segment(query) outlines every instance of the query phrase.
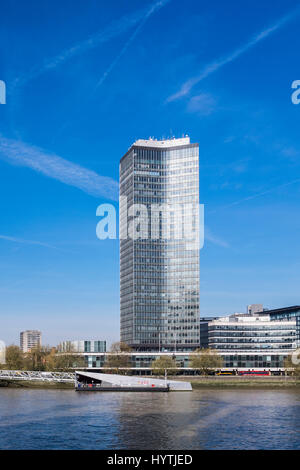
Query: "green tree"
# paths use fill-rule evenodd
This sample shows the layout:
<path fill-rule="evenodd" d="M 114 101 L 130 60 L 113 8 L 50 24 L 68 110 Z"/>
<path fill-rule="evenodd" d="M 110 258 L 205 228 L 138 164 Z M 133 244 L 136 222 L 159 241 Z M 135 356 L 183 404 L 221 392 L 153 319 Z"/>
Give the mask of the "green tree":
<path fill-rule="evenodd" d="M 24 367 L 24 355 L 20 348 L 18 346 L 14 345 L 9 345 L 11 346 L 6 347 L 6 364 L 2 367 L 5 367 L 5 369 L 12 370 L 22 370 Z"/>
<path fill-rule="evenodd" d="M 177 366 L 175 358 L 174 358 L 170 356 L 162 356 L 155 359 L 152 363 L 151 367 L 152 369 L 152 373 L 155 375 L 164 375 L 166 370 L 168 375 L 172 375 L 176 373 L 176 370 Z"/>
<path fill-rule="evenodd" d="M 207 375 L 211 369 L 221 369 L 223 365 L 223 358 L 215 350 L 209 349 L 197 349 L 194 354 L 190 356 L 190 367 L 200 372 L 200 374 Z"/>

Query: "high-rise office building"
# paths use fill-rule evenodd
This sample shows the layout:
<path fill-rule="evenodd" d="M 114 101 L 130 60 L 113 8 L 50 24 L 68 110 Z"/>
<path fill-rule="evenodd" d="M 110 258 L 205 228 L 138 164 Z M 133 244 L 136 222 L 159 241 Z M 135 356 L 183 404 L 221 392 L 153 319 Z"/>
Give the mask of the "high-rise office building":
<path fill-rule="evenodd" d="M 36 347 L 41 346 L 41 337 L 42 335 L 40 331 L 36 330 L 27 330 L 20 333 L 20 346 L 21 350 L 25 353 L 30 351 L 32 348 Z"/>
<path fill-rule="evenodd" d="M 121 340 L 137 350 L 143 351 L 152 350 L 191 350 L 199 346 L 199 248 L 199 151 L 198 144 L 191 144 L 189 137 L 179 139 L 163 140 L 139 140 L 134 143 L 120 161 L 120 286 Z"/>

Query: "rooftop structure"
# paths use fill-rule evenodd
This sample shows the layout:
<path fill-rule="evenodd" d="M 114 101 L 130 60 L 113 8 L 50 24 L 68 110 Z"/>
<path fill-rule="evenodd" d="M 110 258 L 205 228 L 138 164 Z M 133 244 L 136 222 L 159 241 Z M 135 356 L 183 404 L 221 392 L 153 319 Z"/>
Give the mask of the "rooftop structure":
<path fill-rule="evenodd" d="M 247 306 L 247 313 L 253 315 L 259 312 L 262 312 L 263 310 L 263 304 L 252 304 Z"/>
<path fill-rule="evenodd" d="M 178 138 L 159 140 L 150 138 L 147 140 L 141 139 L 139 139 L 132 145 L 141 147 L 160 148 L 167 148 L 176 147 L 184 145 L 189 145 L 190 143 L 190 138 L 187 136 L 182 138 Z"/>

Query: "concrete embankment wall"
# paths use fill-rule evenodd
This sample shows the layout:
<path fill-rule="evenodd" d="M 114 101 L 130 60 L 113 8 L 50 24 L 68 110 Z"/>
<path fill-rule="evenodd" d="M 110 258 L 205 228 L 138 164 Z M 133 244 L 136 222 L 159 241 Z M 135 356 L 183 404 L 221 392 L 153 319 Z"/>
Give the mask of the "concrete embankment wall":
<path fill-rule="evenodd" d="M 243 388 L 250 387 L 248 388 L 260 387 L 264 388 L 271 387 L 275 388 L 292 387 L 300 386 L 300 378 L 296 378 L 287 376 L 265 376 L 261 377 L 249 376 L 200 376 L 196 377 L 190 377 L 189 380 L 191 382 L 193 389 L 198 388 L 209 386 L 214 387 L 239 387 Z M 184 378 L 187 380 L 187 377 Z"/>
<path fill-rule="evenodd" d="M 23 381 L 17 380 L 13 381 L 1 380 L 0 383 L 0 390 L 2 387 L 15 388 L 28 388 L 55 389 L 69 389 L 74 390 L 74 384 L 68 383 L 64 383 L 36 381 Z"/>

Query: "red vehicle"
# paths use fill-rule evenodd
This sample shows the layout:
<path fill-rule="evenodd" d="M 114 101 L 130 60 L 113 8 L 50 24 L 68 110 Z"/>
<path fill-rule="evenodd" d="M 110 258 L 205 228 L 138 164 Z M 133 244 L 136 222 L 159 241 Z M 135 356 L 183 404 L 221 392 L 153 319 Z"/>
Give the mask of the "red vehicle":
<path fill-rule="evenodd" d="M 255 376 L 269 376 L 270 374 L 270 372 L 265 370 L 263 371 L 253 370 L 249 370 L 247 371 L 240 371 L 239 370 L 238 375 L 246 376 L 248 375 Z"/>

